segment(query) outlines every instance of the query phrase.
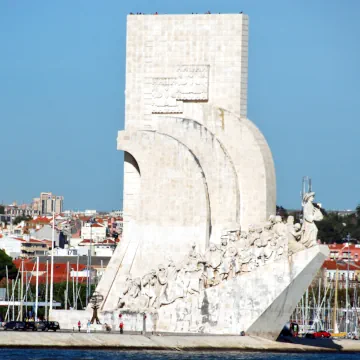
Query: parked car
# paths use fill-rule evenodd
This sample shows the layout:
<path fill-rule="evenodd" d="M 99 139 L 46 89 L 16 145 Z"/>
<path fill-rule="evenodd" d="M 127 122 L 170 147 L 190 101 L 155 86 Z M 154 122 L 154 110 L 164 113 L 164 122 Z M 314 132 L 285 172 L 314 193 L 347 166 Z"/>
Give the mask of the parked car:
<path fill-rule="evenodd" d="M 50 321 L 52 322 L 48 322 L 49 326 L 49 330 L 51 330 L 55 331 L 60 330 L 60 326 L 58 322 L 56 322 Z"/>
<path fill-rule="evenodd" d="M 25 322 L 13 321 L 9 321 L 11 322 L 7 322 L 4 326 L 4 330 L 12 330 L 16 331 L 20 330 L 24 331 L 26 330 L 26 326 Z"/>
<path fill-rule="evenodd" d="M 36 323 L 33 321 L 28 321 L 30 322 L 25 322 L 26 330 L 37 331 Z"/>
<path fill-rule="evenodd" d="M 58 330 L 60 330 L 60 326 L 58 322 L 48 321 L 39 321 L 41 322 L 36 322 L 36 326 L 35 324 L 37 330 L 46 331 L 52 330 L 56 332 Z"/>
<path fill-rule="evenodd" d="M 318 331 L 314 332 L 310 332 L 305 335 L 306 338 L 314 338 L 312 339 L 319 338 L 330 338 L 331 336 L 331 334 L 329 332 L 325 331 Z"/>
<path fill-rule="evenodd" d="M 314 332 L 314 337 L 317 338 L 329 338 L 331 337 L 331 333 L 330 333 L 326 331 L 323 330 L 321 331 Z"/>
<path fill-rule="evenodd" d="M 38 321 L 40 322 L 37 322 L 36 321 L 35 326 L 37 330 L 46 331 L 48 330 L 47 326 L 47 322 L 43 321 Z"/>

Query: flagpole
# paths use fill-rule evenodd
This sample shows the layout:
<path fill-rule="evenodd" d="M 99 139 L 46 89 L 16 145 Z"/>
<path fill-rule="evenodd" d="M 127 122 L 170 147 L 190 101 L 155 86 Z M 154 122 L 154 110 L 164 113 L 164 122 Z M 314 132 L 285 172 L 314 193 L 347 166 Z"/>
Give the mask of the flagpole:
<path fill-rule="evenodd" d="M 49 317 L 49 321 L 50 319 L 53 308 L 53 285 L 54 265 L 54 251 L 55 231 L 55 214 L 53 210 L 53 217 L 52 236 L 52 240 L 51 259 L 51 269 L 50 288 L 50 302 Z"/>

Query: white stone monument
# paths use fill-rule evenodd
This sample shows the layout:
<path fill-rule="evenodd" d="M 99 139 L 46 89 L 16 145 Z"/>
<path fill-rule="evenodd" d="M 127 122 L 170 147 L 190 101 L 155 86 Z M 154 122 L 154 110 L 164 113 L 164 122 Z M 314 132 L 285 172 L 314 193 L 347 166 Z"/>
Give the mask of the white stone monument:
<path fill-rule="evenodd" d="M 328 250 L 307 239 L 313 237 L 315 224 L 307 226 L 313 234 L 305 233 L 290 221 L 285 225 L 281 218 L 273 216 L 276 206 L 276 186 L 274 165 L 270 149 L 262 133 L 247 117 L 248 39 L 248 16 L 243 14 L 200 15 L 128 15 L 127 27 L 125 130 L 119 132 L 117 141 L 118 149 L 125 152 L 124 177 L 124 234 L 96 290 L 104 297 L 99 314 L 109 323 L 115 324 L 119 312 L 134 330 L 143 323 L 143 314 L 147 314 L 148 329 L 159 331 L 223 334 L 238 334 L 242 331 L 273 338 L 277 336 L 325 258 Z M 53 317 L 59 317 L 60 312 L 53 311 Z"/>

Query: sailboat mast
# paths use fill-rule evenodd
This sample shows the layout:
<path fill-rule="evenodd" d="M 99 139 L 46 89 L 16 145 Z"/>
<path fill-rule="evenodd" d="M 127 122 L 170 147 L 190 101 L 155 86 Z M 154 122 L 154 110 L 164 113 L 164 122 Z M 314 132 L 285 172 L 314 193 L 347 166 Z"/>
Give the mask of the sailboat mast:
<path fill-rule="evenodd" d="M 333 317 L 333 331 L 336 332 L 337 326 L 337 315 L 338 297 L 338 267 L 336 267 L 335 282 L 335 296 L 334 300 Z"/>
<path fill-rule="evenodd" d="M 74 274 L 73 272 L 72 282 L 73 299 L 73 309 L 77 308 L 75 306 L 75 297 L 76 299 L 75 294 L 76 296 L 75 291 L 75 283 L 74 278 Z M 71 270 L 73 271 L 73 269 Z"/>
<path fill-rule="evenodd" d="M 20 317 L 20 321 L 23 321 L 23 295 L 24 271 L 24 261 L 22 261 L 21 268 L 22 268 L 21 275 L 21 280 L 19 284 L 20 286 L 20 311 L 19 315 Z"/>
<path fill-rule="evenodd" d="M 45 297 L 45 319 L 48 320 L 48 259 L 46 262 L 46 280 Z"/>
<path fill-rule="evenodd" d="M 51 260 L 51 270 L 50 289 L 50 305 L 49 316 L 48 320 L 50 320 L 51 314 L 53 307 L 53 286 L 54 266 L 54 257 L 55 237 L 55 212 L 53 212 L 53 216 L 52 221 L 53 219 L 52 230 L 52 241 Z"/>
<path fill-rule="evenodd" d="M 36 260 L 36 283 L 35 306 L 35 321 L 39 320 L 38 319 L 38 299 L 39 281 L 39 257 L 37 257 Z"/>
<path fill-rule="evenodd" d="M 69 274 L 69 262 L 67 262 L 67 269 L 66 284 L 65 300 L 65 310 L 67 310 L 68 298 L 68 290 Z"/>
<path fill-rule="evenodd" d="M 79 267 L 79 254 L 77 257 L 77 265 L 76 272 L 77 270 L 76 281 L 76 299 L 75 308 L 77 311 L 78 297 L 78 283 Z"/>

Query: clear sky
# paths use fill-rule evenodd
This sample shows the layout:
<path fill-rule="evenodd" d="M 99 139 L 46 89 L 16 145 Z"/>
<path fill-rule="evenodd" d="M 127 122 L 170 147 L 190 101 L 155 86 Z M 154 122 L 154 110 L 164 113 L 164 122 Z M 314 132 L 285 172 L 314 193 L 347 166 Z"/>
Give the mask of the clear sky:
<path fill-rule="evenodd" d="M 277 203 L 289 208 L 300 207 L 301 176 L 310 175 L 319 201 L 327 208 L 354 208 L 360 201 L 359 135 L 360 129 L 360 0 L 184 0 L 180 1 L 160 0 L 51 0 L 0 0 L 0 142 L 1 156 L 0 179 L 0 202 L 29 202 L 43 190 L 65 196 L 65 208 L 108 210 L 122 208 L 122 153 L 116 150 L 116 132 L 124 127 L 124 115 L 126 15 L 130 12 L 189 13 L 195 12 L 232 13 L 243 11 L 250 16 L 250 25 L 248 116 L 264 133 L 272 150 L 277 174 Z"/>

